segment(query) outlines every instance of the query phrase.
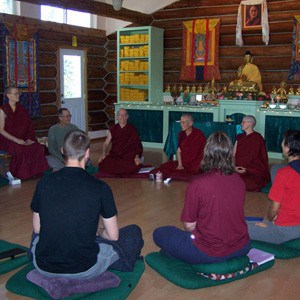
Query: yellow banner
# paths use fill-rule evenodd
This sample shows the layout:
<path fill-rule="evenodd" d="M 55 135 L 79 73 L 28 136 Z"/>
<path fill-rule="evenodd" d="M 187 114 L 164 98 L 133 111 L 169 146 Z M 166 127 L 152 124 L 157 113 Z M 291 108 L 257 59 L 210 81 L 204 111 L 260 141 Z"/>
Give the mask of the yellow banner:
<path fill-rule="evenodd" d="M 190 61 L 194 60 L 193 65 L 196 66 L 202 66 L 206 65 L 211 66 L 215 64 L 215 28 L 218 23 L 221 19 L 209 19 L 209 35 L 208 54 L 207 62 L 205 62 L 205 58 L 206 38 L 207 38 L 206 31 L 206 19 L 199 19 L 195 21 L 194 32 L 193 31 L 193 21 L 189 21 L 183 22 L 187 30 L 186 49 L 186 66 L 191 66 L 192 62 Z M 192 53 L 193 53 L 192 48 L 193 43 L 192 38 L 194 41 L 195 50 L 194 51 L 196 57 L 192 58 Z"/>
<path fill-rule="evenodd" d="M 197 19 L 195 22 L 194 34 L 205 33 L 206 33 L 206 19 Z M 217 25 L 220 20 L 221 19 L 209 19 L 209 29 L 210 31 Z M 193 21 L 187 21 L 183 22 L 183 23 L 185 27 L 186 27 L 189 32 L 192 32 L 193 28 Z"/>

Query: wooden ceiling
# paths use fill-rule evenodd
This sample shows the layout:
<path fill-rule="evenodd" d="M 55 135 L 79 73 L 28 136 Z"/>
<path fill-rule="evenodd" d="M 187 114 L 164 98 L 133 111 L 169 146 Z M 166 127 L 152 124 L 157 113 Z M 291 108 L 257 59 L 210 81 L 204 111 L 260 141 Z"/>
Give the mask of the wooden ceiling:
<path fill-rule="evenodd" d="M 142 25 L 150 25 L 153 20 L 152 16 L 150 15 L 127 9 L 122 7 L 120 11 L 115 11 L 112 5 L 102 2 L 91 0 L 20 0 L 20 2 L 25 2 L 33 4 L 44 5 L 49 5 L 61 8 L 67 9 L 71 9 L 75 10 L 89 13 L 100 16 L 107 17 L 129 22 L 136 23 Z"/>

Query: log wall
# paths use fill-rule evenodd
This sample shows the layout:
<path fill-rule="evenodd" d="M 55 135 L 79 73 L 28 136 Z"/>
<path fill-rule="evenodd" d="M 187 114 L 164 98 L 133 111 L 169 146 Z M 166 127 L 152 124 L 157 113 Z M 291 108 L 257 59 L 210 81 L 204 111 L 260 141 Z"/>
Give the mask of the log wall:
<path fill-rule="evenodd" d="M 246 50 L 250 50 L 254 56 L 253 62 L 258 66 L 261 72 L 264 91 L 269 93 L 274 85 L 278 86 L 281 81 L 286 81 L 288 85 L 298 86 L 299 82 L 292 81 L 288 81 L 288 76 L 292 55 L 293 15 L 300 15 L 300 1 L 296 0 L 268 0 L 267 3 L 269 15 L 269 23 L 270 29 L 269 44 L 265 45 L 262 40 L 261 30 L 251 30 L 243 31 L 243 36 L 244 46 L 240 47 L 235 45 L 235 39 L 237 12 L 241 0 L 216 0 L 212 1 L 204 0 L 200 1 L 196 0 L 179 1 L 153 14 L 154 20 L 152 25 L 157 27 L 164 28 L 164 86 L 168 84 L 186 84 L 179 81 L 182 56 L 182 22 L 189 20 L 203 18 L 220 18 L 220 52 L 219 63 L 221 75 L 220 84 L 226 84 L 237 78 L 237 69 L 242 63 L 243 54 Z"/>

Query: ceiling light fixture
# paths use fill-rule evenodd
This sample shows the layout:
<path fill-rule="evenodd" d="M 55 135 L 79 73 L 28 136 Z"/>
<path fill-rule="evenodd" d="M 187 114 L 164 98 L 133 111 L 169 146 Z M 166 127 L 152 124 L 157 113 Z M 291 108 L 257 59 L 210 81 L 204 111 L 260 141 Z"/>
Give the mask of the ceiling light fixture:
<path fill-rule="evenodd" d="M 119 11 L 122 7 L 123 0 L 112 0 L 112 3 L 114 10 Z"/>

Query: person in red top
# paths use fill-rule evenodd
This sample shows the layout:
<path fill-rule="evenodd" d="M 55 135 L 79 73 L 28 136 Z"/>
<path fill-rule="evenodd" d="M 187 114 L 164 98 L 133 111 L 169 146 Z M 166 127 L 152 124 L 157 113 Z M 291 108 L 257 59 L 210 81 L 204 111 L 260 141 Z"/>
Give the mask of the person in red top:
<path fill-rule="evenodd" d="M 235 172 L 233 158 L 233 148 L 231 140 L 224 132 L 215 132 L 210 135 L 207 141 L 204 151 L 204 156 L 201 163 L 201 167 L 204 173 L 195 178 L 188 186 L 185 197 L 185 201 L 181 217 L 185 231 L 173 226 L 166 226 L 155 229 L 153 236 L 155 244 L 168 254 L 186 263 L 192 264 L 221 262 L 231 258 L 246 255 L 250 249 L 250 242 L 244 215 L 244 205 L 246 189 L 243 180 Z"/>
<path fill-rule="evenodd" d="M 99 170 L 104 173 L 118 175 L 125 175 L 134 174 L 138 172 L 142 166 L 141 157 L 143 152 L 143 148 L 141 140 L 135 127 L 127 123 L 128 118 L 129 118 L 127 110 L 121 108 L 117 113 L 117 117 L 118 123 L 112 126 L 109 131 L 108 135 L 104 143 L 102 153 L 100 157 L 98 162 Z M 108 152 L 110 144 L 111 144 L 111 148 Z"/>
<path fill-rule="evenodd" d="M 187 180 L 190 175 L 195 175 L 200 173 L 200 163 L 203 157 L 203 151 L 206 143 L 206 139 L 202 131 L 198 129 L 193 127 L 193 118 L 191 114 L 185 114 L 181 116 L 180 122 L 182 130 L 179 134 L 178 139 L 177 160 L 171 160 L 163 164 L 157 169 L 153 170 L 152 173 L 155 173 L 159 171 L 162 172 L 164 178 L 170 177 L 174 179 L 183 179 Z"/>
<path fill-rule="evenodd" d="M 242 129 L 245 133 L 237 135 L 234 150 L 235 162 L 236 168 L 236 172 L 240 174 L 246 185 L 246 191 L 252 191 L 257 192 L 261 190 L 270 180 L 270 173 L 268 163 L 268 159 L 266 147 L 265 142 L 262 136 L 258 133 L 253 130 L 256 124 L 256 120 L 252 115 L 248 115 L 243 118 L 241 125 Z"/>
<path fill-rule="evenodd" d="M 19 92 L 17 88 L 13 87 L 8 87 L 5 91 L 5 95 L 8 99 L 9 102 L 0 107 L 0 149 L 8 152 L 12 156 L 9 167 L 10 171 L 16 178 L 23 179 L 28 179 L 36 175 L 40 175 L 49 168 L 45 155 L 43 146 L 38 143 L 35 135 L 35 131 L 32 123 L 26 110 L 19 102 Z"/>
<path fill-rule="evenodd" d="M 300 238 L 300 130 L 289 130 L 284 133 L 282 147 L 283 156 L 288 159 L 288 165 L 277 172 L 274 182 L 269 193 L 269 199 L 272 201 L 268 211 L 268 220 L 263 222 L 247 222 L 251 240 L 257 240 L 280 244 L 293 239 Z"/>

